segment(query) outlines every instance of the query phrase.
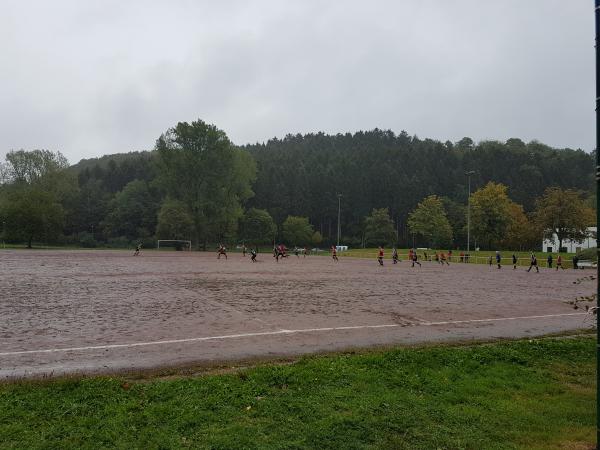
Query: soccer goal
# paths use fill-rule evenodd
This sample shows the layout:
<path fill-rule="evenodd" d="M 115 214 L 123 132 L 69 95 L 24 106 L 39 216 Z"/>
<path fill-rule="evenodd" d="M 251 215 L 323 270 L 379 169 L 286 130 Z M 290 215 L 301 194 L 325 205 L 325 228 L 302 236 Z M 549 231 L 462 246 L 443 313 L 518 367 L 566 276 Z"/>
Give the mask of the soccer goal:
<path fill-rule="evenodd" d="M 191 251 L 192 247 L 192 240 L 157 240 L 157 249 L 168 247 L 166 248 L 174 248 L 177 250 L 184 250 Z"/>

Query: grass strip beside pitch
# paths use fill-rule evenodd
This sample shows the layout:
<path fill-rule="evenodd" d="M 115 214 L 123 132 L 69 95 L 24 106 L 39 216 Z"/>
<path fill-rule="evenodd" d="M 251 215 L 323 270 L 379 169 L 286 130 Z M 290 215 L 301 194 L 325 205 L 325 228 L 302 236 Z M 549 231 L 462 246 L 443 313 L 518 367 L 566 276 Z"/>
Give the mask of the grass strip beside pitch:
<path fill-rule="evenodd" d="M 0 448 L 331 448 L 423 448 L 591 448 L 595 438 L 595 339 L 592 335 L 573 338 L 548 338 L 469 346 L 408 348 L 304 357 L 290 365 L 264 365 L 227 374 L 134 381 L 123 377 L 97 377 L 48 381 L 26 381 L 0 385 Z"/>

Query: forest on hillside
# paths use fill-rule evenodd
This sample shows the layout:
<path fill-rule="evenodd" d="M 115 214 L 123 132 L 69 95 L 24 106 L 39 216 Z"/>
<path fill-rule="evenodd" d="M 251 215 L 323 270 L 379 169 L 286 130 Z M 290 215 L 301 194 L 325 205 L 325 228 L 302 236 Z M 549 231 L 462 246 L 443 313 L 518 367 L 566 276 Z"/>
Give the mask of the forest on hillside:
<path fill-rule="evenodd" d="M 89 246 L 131 246 L 135 241 L 154 246 L 156 239 L 191 239 L 199 248 L 225 241 L 229 246 L 243 241 L 264 244 L 283 241 L 290 245 L 329 245 L 337 241 L 339 212 L 341 241 L 353 247 L 382 244 L 406 246 L 435 244 L 456 248 L 466 247 L 466 221 L 469 178 L 471 194 L 472 236 L 483 247 L 536 249 L 541 243 L 542 233 L 549 227 L 559 232 L 559 237 L 578 237 L 586 226 L 593 225 L 594 185 L 594 155 L 580 150 L 552 148 L 536 141 L 526 143 L 518 139 L 476 142 L 466 137 L 457 142 L 443 142 L 380 129 L 333 135 L 323 134 L 291 135 L 259 144 L 235 146 L 220 129 L 200 121 L 178 124 L 158 138 L 153 151 L 108 155 L 70 165 L 60 154 L 44 150 L 10 152 L 0 168 L 0 211 L 3 239 L 9 242 L 38 242 Z"/>

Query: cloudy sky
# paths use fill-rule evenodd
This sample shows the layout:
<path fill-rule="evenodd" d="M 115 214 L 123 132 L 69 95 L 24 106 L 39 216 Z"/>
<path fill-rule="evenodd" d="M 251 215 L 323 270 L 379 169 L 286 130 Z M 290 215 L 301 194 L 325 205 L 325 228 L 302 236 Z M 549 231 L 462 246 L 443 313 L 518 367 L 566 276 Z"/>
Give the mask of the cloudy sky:
<path fill-rule="evenodd" d="M 318 0 L 226 1 L 0 0 L 0 158 L 10 149 L 48 149 L 64 153 L 72 163 L 102 154 L 151 149 L 160 134 L 178 122 L 202 119 L 223 129 L 236 144 L 260 142 L 290 133 L 359 131 L 376 127 L 454 142 L 467 135 L 475 140 L 519 137 L 526 141 L 536 139 L 556 147 L 594 149 L 594 20 L 592 0 L 400 0 L 380 1 Z"/>

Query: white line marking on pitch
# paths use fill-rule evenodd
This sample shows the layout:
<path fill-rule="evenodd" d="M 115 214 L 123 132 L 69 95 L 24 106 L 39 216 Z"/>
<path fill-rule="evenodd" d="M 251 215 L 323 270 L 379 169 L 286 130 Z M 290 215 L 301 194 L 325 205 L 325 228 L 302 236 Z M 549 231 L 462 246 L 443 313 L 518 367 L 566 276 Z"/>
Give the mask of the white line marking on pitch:
<path fill-rule="evenodd" d="M 30 350 L 22 351 L 4 352 L 0 353 L 0 356 L 12 356 L 30 354 L 50 353 L 110 349 L 127 348 L 156 345 L 173 344 L 204 341 L 233 339 L 251 337 L 306 333 L 317 332 L 388 328 L 400 327 L 403 325 L 397 324 L 384 324 L 380 325 L 366 325 L 331 327 L 288 330 L 284 329 L 275 331 L 247 333 L 228 335 L 167 340 L 121 344 L 112 344 L 93 346 L 62 348 Z M 588 313 L 567 313 L 563 314 L 557 314 L 515 317 L 465 320 L 433 322 L 424 322 L 411 325 L 413 326 L 430 326 L 485 322 L 531 319 L 550 318 L 568 316 L 578 316 L 585 315 Z"/>

